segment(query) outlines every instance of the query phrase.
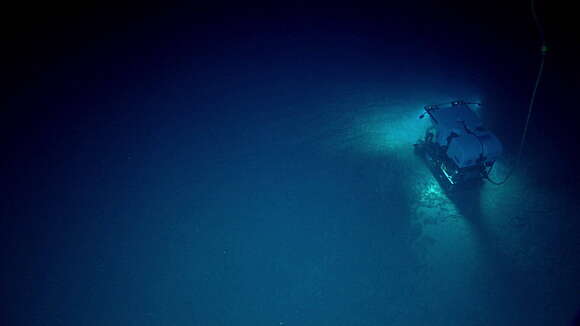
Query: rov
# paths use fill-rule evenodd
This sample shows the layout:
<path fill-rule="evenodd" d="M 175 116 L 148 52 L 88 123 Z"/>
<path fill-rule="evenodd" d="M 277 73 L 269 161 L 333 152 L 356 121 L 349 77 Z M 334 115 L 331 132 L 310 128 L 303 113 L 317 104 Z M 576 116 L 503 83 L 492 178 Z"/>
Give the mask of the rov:
<path fill-rule="evenodd" d="M 414 144 L 416 152 L 423 157 L 437 180 L 445 190 L 451 191 L 479 184 L 482 180 L 487 178 L 496 160 L 502 153 L 502 144 L 495 135 L 484 127 L 481 121 L 468 105 L 479 105 L 462 101 L 455 101 L 450 103 L 424 106 L 425 112 L 419 118 L 423 118 L 426 113 L 430 117 L 431 125 L 427 130 L 424 138 Z"/>

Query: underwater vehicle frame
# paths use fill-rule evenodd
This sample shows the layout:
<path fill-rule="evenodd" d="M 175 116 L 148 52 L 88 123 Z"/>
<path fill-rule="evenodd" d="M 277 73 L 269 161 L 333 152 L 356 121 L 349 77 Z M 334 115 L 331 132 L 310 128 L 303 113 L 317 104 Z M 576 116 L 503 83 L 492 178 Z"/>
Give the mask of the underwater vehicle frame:
<path fill-rule="evenodd" d="M 425 112 L 419 117 L 430 116 L 431 126 L 427 129 L 424 137 L 414 144 L 415 152 L 422 156 L 437 180 L 446 191 L 452 191 L 469 188 L 475 185 L 481 184 L 483 179 L 487 179 L 490 172 L 497 158 L 502 154 L 503 148 L 501 143 L 495 135 L 484 127 L 480 119 L 470 107 L 470 105 L 479 105 L 479 103 L 470 103 L 458 100 L 449 103 L 424 106 Z"/>

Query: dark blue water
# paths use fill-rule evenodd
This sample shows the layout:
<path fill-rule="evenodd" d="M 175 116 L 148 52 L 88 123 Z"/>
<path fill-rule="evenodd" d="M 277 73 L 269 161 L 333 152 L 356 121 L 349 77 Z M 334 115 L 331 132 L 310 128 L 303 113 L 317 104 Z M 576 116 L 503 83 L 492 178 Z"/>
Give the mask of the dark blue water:
<path fill-rule="evenodd" d="M 446 196 L 411 146 L 423 134 L 428 122 L 417 119 L 424 105 L 459 99 L 483 102 L 478 114 L 504 143 L 506 152 L 496 169 L 498 177 L 507 171 L 515 158 L 539 61 L 539 42 L 526 0 L 508 6 L 491 3 L 466 4 L 386 3 L 366 8 L 311 8 L 304 4 L 287 4 L 286 8 L 188 7 L 123 9 L 75 8 L 76 17 L 54 11 L 54 19 L 45 18 L 12 34 L 2 117 L 2 302 L 4 325 L 571 325 L 580 305 L 580 232 L 574 114 L 576 85 L 573 70 L 572 36 L 561 9 L 538 2 L 550 47 L 521 166 L 505 186 L 487 184 L 454 196 Z"/>

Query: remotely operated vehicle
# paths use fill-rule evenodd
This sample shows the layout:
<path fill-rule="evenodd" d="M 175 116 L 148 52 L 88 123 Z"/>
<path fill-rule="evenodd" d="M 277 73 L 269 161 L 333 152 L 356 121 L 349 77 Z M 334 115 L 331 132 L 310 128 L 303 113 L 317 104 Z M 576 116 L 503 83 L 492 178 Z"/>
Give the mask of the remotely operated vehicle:
<path fill-rule="evenodd" d="M 502 153 L 502 144 L 494 134 L 485 128 L 477 115 L 471 110 L 470 105 L 480 105 L 476 103 L 468 103 L 460 100 L 445 104 L 431 105 L 424 106 L 425 112 L 419 118 L 429 115 L 432 125 L 426 132 L 424 139 L 419 140 L 415 145 L 416 152 L 420 153 L 425 159 L 437 180 L 447 190 L 452 190 L 471 183 L 481 183 L 484 178 L 492 184 L 497 185 L 505 184 L 513 174 L 521 160 L 529 123 L 535 103 L 535 98 L 542 76 L 546 56 L 548 52 L 548 47 L 544 38 L 544 30 L 536 14 L 534 0 L 531 0 L 531 6 L 532 16 L 537 28 L 541 43 L 540 52 L 541 58 L 537 75 L 529 103 L 528 110 L 515 162 L 501 180 L 490 177 L 490 173 L 496 160 Z"/>
<path fill-rule="evenodd" d="M 479 118 L 469 105 L 480 105 L 476 103 L 470 103 L 458 100 L 450 103 L 424 106 L 425 111 L 420 117 L 429 116 L 432 124 L 426 131 L 425 137 L 414 144 L 416 152 L 422 155 L 435 177 L 446 191 L 452 191 L 481 183 L 483 179 L 487 178 L 495 162 L 502 153 L 502 145 L 498 138 L 490 131 L 485 128 Z"/>

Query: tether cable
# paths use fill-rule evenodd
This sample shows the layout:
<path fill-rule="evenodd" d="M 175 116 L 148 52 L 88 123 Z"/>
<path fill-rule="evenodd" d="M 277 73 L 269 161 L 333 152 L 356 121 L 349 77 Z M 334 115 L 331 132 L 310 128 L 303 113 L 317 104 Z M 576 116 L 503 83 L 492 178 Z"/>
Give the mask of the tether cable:
<path fill-rule="evenodd" d="M 541 40 L 541 47 L 540 51 L 541 55 L 541 59 L 535 83 L 528 107 L 528 111 L 518 150 L 515 163 L 513 164 L 511 168 L 501 181 L 492 180 L 489 175 L 490 171 L 484 177 L 491 183 L 495 185 L 501 185 L 508 181 L 520 163 L 527 135 L 529 123 L 532 113 L 538 88 L 541 80 L 544 67 L 545 57 L 548 51 L 548 49 L 544 37 L 544 31 L 541 24 L 538 19 L 536 14 L 534 0 L 531 0 L 531 9 L 534 22 Z"/>

